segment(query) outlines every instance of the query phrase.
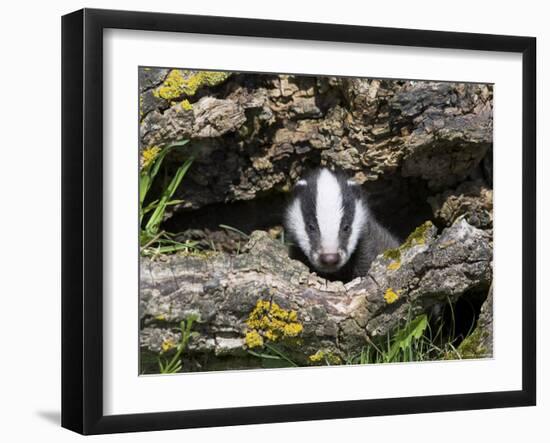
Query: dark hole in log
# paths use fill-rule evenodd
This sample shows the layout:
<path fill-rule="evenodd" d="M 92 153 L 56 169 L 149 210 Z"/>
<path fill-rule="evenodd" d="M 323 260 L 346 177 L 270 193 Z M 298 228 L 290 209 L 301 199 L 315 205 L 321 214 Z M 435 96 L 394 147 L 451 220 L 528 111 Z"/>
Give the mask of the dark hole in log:
<path fill-rule="evenodd" d="M 451 342 L 455 348 L 459 346 L 465 338 L 473 332 L 477 326 L 481 308 L 487 298 L 488 288 L 484 287 L 470 290 L 461 295 L 456 302 L 452 304 L 448 303 L 440 308 L 440 312 L 432 316 L 432 330 L 437 330 L 440 326 L 442 329 L 442 337 L 455 341 Z"/>
<path fill-rule="evenodd" d="M 424 180 L 418 179 L 405 179 L 395 175 L 386 179 L 373 182 L 367 182 L 363 186 L 367 194 L 370 207 L 377 219 L 402 241 L 417 227 L 426 221 L 433 218 L 433 213 L 427 201 L 430 192 Z"/>
<path fill-rule="evenodd" d="M 225 225 L 248 234 L 255 230 L 266 230 L 282 225 L 285 208 L 289 197 L 289 193 L 273 193 L 253 200 L 230 203 L 221 203 L 208 205 L 196 210 L 181 210 L 174 213 L 164 224 L 164 229 L 177 235 L 179 241 L 196 240 L 202 247 L 211 248 L 228 253 L 239 253 L 246 239 L 233 231 L 220 227 Z M 419 179 L 405 179 L 396 175 L 387 179 L 366 183 L 364 187 L 373 215 L 399 239 L 403 241 L 415 228 L 431 218 L 432 214 L 427 198 L 429 191 L 424 181 Z M 340 280 L 347 282 L 352 278 L 349 271 L 336 274 L 318 274 L 331 281 Z M 292 256 L 310 266 L 301 252 L 294 249 Z"/>
<path fill-rule="evenodd" d="M 207 229 L 214 230 L 219 229 L 219 225 L 224 224 L 240 230 L 248 234 L 257 229 L 265 230 L 273 226 L 281 224 L 287 195 L 280 193 L 271 196 L 247 201 L 241 201 L 233 203 L 223 203 L 208 205 L 196 210 L 177 212 L 164 223 L 165 229 L 170 232 L 176 233 L 191 229 Z"/>
<path fill-rule="evenodd" d="M 260 229 L 264 230 L 282 224 L 285 207 L 288 200 L 288 194 L 282 193 L 276 193 L 269 196 L 259 197 L 252 200 L 232 203 L 222 203 L 207 205 L 197 210 L 179 211 L 173 214 L 164 224 L 164 228 L 169 232 L 177 233 L 190 229 L 202 229 L 217 230 L 221 224 L 230 226 L 249 234 L 254 230 Z M 364 188 L 375 217 L 399 238 L 403 240 L 419 225 L 433 217 L 430 207 L 426 200 L 429 192 L 423 180 L 395 178 L 364 184 Z"/>

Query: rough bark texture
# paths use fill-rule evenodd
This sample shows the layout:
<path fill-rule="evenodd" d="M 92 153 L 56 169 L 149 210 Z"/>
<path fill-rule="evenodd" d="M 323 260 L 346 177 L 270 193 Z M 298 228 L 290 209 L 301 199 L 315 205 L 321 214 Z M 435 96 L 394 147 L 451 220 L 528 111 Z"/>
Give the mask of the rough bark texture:
<path fill-rule="evenodd" d="M 492 144 L 492 85 L 279 75 L 253 75 L 236 73 L 208 80 L 198 71 L 157 69 L 141 70 L 141 115 L 140 131 L 142 149 L 183 139 L 192 139 L 197 159 L 177 197 L 185 201 L 173 209 L 177 212 L 186 209 L 196 209 L 210 204 L 235 202 L 286 191 L 308 167 L 321 164 L 336 166 L 352 173 L 362 183 L 396 179 L 422 180 L 432 196 L 455 186 L 468 178 L 488 177 L 492 171 L 491 155 L 487 155 Z"/>
<path fill-rule="evenodd" d="M 269 301 L 289 318 L 296 314 L 301 329 L 299 334 L 279 337 L 277 345 L 298 364 L 312 364 L 309 357 L 321 351 L 336 363 L 357 354 L 366 343 L 392 331 L 409 317 L 430 311 L 434 305 L 489 291 L 492 277 L 492 85 L 283 75 L 227 73 L 172 69 L 144 68 L 140 70 L 140 151 L 189 138 L 190 144 L 171 153 L 164 161 L 167 175 L 192 152 L 196 159 L 174 197 L 181 202 L 167 209 L 165 228 L 187 239 L 193 238 L 207 245 L 221 222 L 248 231 L 280 225 L 282 207 L 289 189 L 308 168 L 323 165 L 344 169 L 363 185 L 376 216 L 403 240 L 426 219 L 434 221 L 415 231 L 401 247 L 377 258 L 367 277 L 347 283 L 323 281 L 300 263 L 289 259 L 284 246 L 261 231 L 255 231 L 240 255 L 230 251 L 197 255 L 163 257 L 155 262 L 142 257 L 140 287 L 141 327 L 140 342 L 144 356 L 152 356 L 151 365 L 156 365 L 156 356 L 179 340 L 178 321 L 198 313 L 201 321 L 195 325 L 184 370 L 225 369 L 258 366 L 260 360 L 247 354 L 246 333 L 255 333 L 248 323 L 259 301 Z M 492 356 L 492 290 L 482 308 L 473 341 L 461 345 L 462 356 Z"/>
<path fill-rule="evenodd" d="M 205 363 L 204 370 L 219 363 L 217 358 L 240 357 L 239 364 L 246 368 L 246 333 L 252 329 L 246 324 L 258 302 L 267 301 L 297 314 L 296 319 L 303 329 L 294 340 L 282 339 L 278 343 L 293 360 L 301 365 L 311 363 L 309 357 L 320 351 L 342 361 L 360 353 L 369 340 L 383 336 L 413 316 L 427 312 L 438 303 L 454 302 L 460 297 L 473 291 L 488 291 L 492 273 L 492 251 L 490 235 L 460 219 L 437 237 L 435 227 L 428 223 L 413 237 L 390 257 L 379 256 L 366 278 L 354 280 L 347 284 L 326 281 L 309 272 L 306 266 L 288 258 L 286 248 L 262 231 L 254 232 L 243 253 L 235 256 L 219 253 L 207 257 L 179 256 L 160 262 L 143 259 L 141 265 L 141 317 L 143 325 L 141 347 L 158 354 L 165 343 L 177 343 L 179 339 L 178 321 L 198 314 L 197 334 L 190 342 L 190 353 L 199 362 L 201 353 L 210 355 L 209 363 Z M 250 363 L 255 366 L 259 364 L 257 359 Z"/>

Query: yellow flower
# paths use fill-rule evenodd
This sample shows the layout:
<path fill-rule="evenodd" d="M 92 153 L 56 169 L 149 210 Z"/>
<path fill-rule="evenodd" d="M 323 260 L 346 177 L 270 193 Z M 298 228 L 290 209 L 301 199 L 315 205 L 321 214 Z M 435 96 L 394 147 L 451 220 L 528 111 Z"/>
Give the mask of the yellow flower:
<path fill-rule="evenodd" d="M 167 338 L 169 339 L 164 340 L 161 346 L 162 352 L 164 352 L 164 353 L 174 348 L 175 347 L 175 343 L 172 338 Z"/>
<path fill-rule="evenodd" d="M 157 146 L 152 146 L 143 150 L 141 160 L 141 169 L 144 169 L 148 167 L 156 158 L 160 152 L 161 148 Z"/>
<path fill-rule="evenodd" d="M 392 304 L 393 303 L 399 299 L 399 289 L 396 293 L 392 288 L 388 288 L 385 293 L 384 298 L 388 304 Z"/>

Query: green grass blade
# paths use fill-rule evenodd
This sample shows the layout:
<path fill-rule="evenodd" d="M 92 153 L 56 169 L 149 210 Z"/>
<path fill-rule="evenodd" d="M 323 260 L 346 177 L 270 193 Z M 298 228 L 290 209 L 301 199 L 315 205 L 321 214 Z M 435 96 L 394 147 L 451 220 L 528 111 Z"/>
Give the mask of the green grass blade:
<path fill-rule="evenodd" d="M 278 360 L 282 360 L 281 357 L 280 357 L 276 355 L 272 355 L 263 353 L 259 353 L 251 350 L 247 350 L 249 354 L 259 358 L 268 359 Z"/>
<path fill-rule="evenodd" d="M 267 343 L 265 343 L 265 347 L 279 356 L 290 364 L 295 367 L 298 367 L 298 365 L 289 358 L 283 353 L 276 348 L 276 347 L 271 345 Z"/>
<path fill-rule="evenodd" d="M 194 158 L 190 156 L 179 168 L 168 186 L 164 191 L 155 210 L 149 219 L 145 227 L 146 231 L 152 234 L 157 233 L 164 216 L 167 204 L 170 200 L 177 189 L 186 173 L 193 162 Z"/>
<path fill-rule="evenodd" d="M 421 338 L 428 325 L 428 320 L 427 315 L 423 314 L 409 322 L 401 329 L 396 333 L 393 343 L 389 349 L 387 360 L 391 361 L 396 357 L 401 350 L 406 351 L 410 348 L 413 340 Z"/>
<path fill-rule="evenodd" d="M 156 176 L 157 175 L 165 157 L 172 148 L 179 147 L 186 145 L 190 140 L 183 140 L 168 145 L 163 148 L 162 149 L 152 163 L 140 173 L 140 205 L 142 205 L 153 181 Z"/>
<path fill-rule="evenodd" d="M 239 234 L 246 238 L 249 238 L 250 236 L 242 231 L 236 228 L 223 224 L 219 224 L 219 227 L 225 229 Z"/>
<path fill-rule="evenodd" d="M 185 139 L 183 140 L 177 141 L 170 144 L 167 147 L 171 149 L 172 148 L 177 147 L 181 147 L 189 143 L 189 139 Z"/>

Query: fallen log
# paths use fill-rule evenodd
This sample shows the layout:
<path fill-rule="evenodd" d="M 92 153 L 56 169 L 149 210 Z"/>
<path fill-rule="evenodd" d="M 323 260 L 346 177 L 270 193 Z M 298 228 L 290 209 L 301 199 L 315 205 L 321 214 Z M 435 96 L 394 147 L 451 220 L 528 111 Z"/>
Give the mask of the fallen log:
<path fill-rule="evenodd" d="M 397 249 L 387 251 L 376 259 L 367 276 L 347 283 L 327 281 L 310 272 L 305 265 L 288 257 L 286 246 L 261 231 L 254 231 L 241 254 L 208 253 L 163 257 L 160 261 L 142 258 L 140 269 L 140 311 L 141 325 L 140 342 L 143 362 L 169 350 L 181 339 L 179 321 L 196 318 L 187 351 L 187 370 L 225 369 L 260 366 L 259 359 L 251 356 L 249 352 L 261 350 L 264 345 L 275 343 L 289 359 L 299 365 L 311 364 L 321 354 L 334 363 L 343 363 L 359 353 L 366 344 L 389 333 L 408 319 L 427 312 L 438 303 L 454 302 L 471 291 L 488 290 L 492 277 L 492 238 L 489 232 L 476 228 L 462 218 L 438 235 L 436 229 L 429 221 L 421 226 Z"/>

